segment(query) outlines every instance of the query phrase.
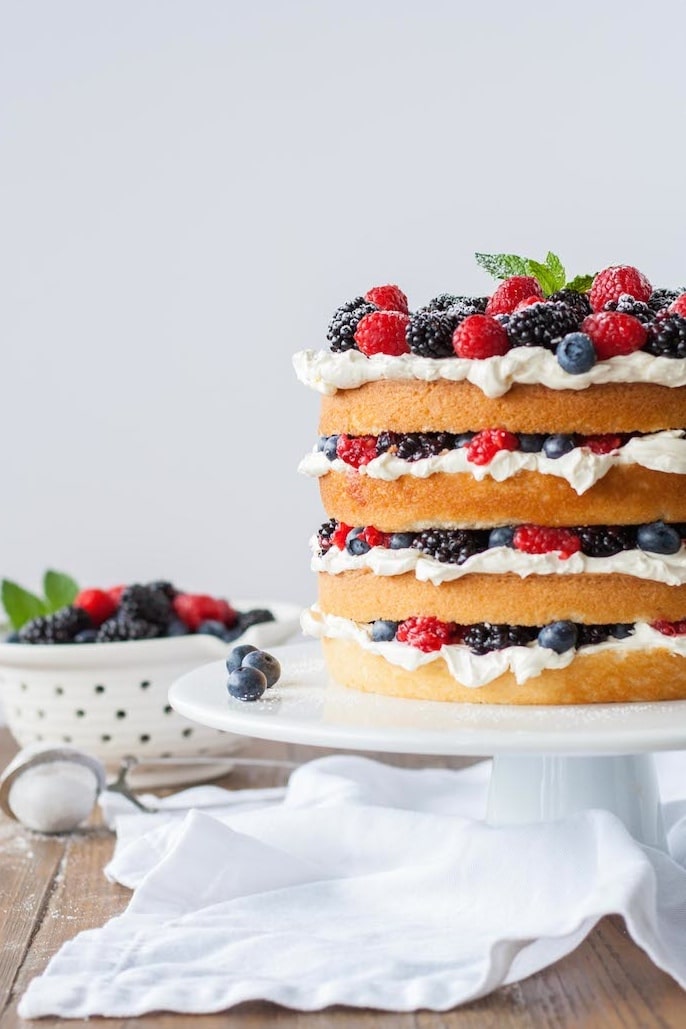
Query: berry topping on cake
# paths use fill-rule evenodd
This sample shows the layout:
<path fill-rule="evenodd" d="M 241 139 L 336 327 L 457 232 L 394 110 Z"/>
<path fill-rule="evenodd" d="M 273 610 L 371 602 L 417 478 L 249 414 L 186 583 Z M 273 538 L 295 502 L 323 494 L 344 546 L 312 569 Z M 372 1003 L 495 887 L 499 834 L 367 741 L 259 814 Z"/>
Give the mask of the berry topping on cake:
<path fill-rule="evenodd" d="M 387 285 L 375 287 L 367 291 L 364 297 L 365 301 L 374 305 L 382 311 L 392 311 L 401 312 L 407 314 L 409 309 L 407 295 L 398 287 L 398 285 Z"/>
<path fill-rule="evenodd" d="M 459 638 L 457 627 L 452 623 L 443 622 L 433 616 L 418 616 L 408 618 L 400 623 L 398 627 L 396 637 L 399 642 L 407 643 L 426 653 L 439 650 L 442 646 L 457 642 Z"/>
<path fill-rule="evenodd" d="M 664 318 L 657 320 L 648 328 L 647 339 L 644 349 L 653 355 L 674 358 L 686 358 L 686 318 L 678 314 L 670 314 Z"/>
<path fill-rule="evenodd" d="M 382 619 L 377 619 L 372 624 L 370 630 L 371 639 L 375 642 L 387 642 L 391 641 L 395 638 L 399 623 L 395 621 Z"/>
<path fill-rule="evenodd" d="M 388 534 L 384 533 L 373 526 L 367 526 L 364 530 L 363 536 L 370 547 L 386 547 L 388 543 Z"/>
<path fill-rule="evenodd" d="M 552 650 L 557 653 L 563 653 L 574 648 L 577 642 L 577 627 L 572 621 L 561 620 L 550 623 L 540 629 L 537 639 L 539 645 Z"/>
<path fill-rule="evenodd" d="M 573 554 L 581 550 L 581 542 L 578 535 L 569 529 L 532 525 L 521 525 L 516 528 L 513 537 L 513 545 L 516 550 L 531 554 L 538 554 L 556 552 L 560 554 L 561 559 L 567 559 Z"/>
<path fill-rule="evenodd" d="M 501 314 L 508 314 L 514 311 L 517 306 L 521 301 L 531 297 L 536 297 L 542 300 L 544 295 L 539 282 L 533 276 L 515 275 L 507 278 L 499 285 L 489 300 L 486 309 L 486 314 L 492 315 Z"/>
<path fill-rule="evenodd" d="M 419 550 L 442 562 L 461 565 L 470 557 L 487 549 L 489 545 L 488 532 L 479 530 L 452 530 L 430 529 L 419 533 L 412 543 L 412 548 Z"/>
<path fill-rule="evenodd" d="M 452 342 L 453 333 L 457 325 L 458 318 L 449 311 L 426 311 L 419 311 L 412 315 L 406 329 L 406 339 L 412 353 L 422 357 L 439 358 L 454 356 Z"/>
<path fill-rule="evenodd" d="M 467 459 L 474 464 L 481 465 L 488 464 L 499 451 L 516 451 L 519 447 L 519 441 L 516 435 L 503 429 L 485 429 L 475 435 L 465 447 Z"/>
<path fill-rule="evenodd" d="M 342 352 L 356 348 L 354 334 L 360 321 L 364 316 L 378 309 L 375 305 L 366 301 L 363 297 L 358 297 L 337 308 L 328 326 L 327 337 L 330 343 L 331 350 L 335 352 Z"/>
<path fill-rule="evenodd" d="M 669 314 L 676 314 L 686 319 L 686 293 L 679 296 L 669 307 Z"/>
<path fill-rule="evenodd" d="M 506 330 L 493 318 L 484 314 L 475 314 L 467 317 L 460 323 L 453 335 L 452 341 L 455 354 L 460 358 L 482 359 L 505 354 L 509 349 L 509 342 Z"/>
<path fill-rule="evenodd" d="M 634 549 L 636 545 L 636 528 L 632 526 L 613 525 L 579 526 L 575 531 L 580 538 L 582 552 L 587 556 L 597 558 L 612 556 L 622 551 Z"/>
<path fill-rule="evenodd" d="M 356 527 L 351 529 L 346 538 L 345 547 L 346 551 L 353 556 L 361 556 L 369 551 L 371 547 L 364 537 L 364 527 Z"/>
<path fill-rule="evenodd" d="M 610 637 L 613 626 L 604 624 L 593 624 L 579 623 L 577 626 L 577 648 L 585 646 L 597 645 L 605 642 Z"/>
<path fill-rule="evenodd" d="M 551 302 L 560 302 L 571 308 L 573 308 L 580 322 L 588 315 L 592 313 L 591 305 L 587 294 L 583 292 L 578 292 L 568 288 L 563 288 L 552 293 L 548 299 Z"/>
<path fill-rule="evenodd" d="M 639 548 L 649 552 L 666 555 L 677 553 L 681 548 L 681 538 L 679 533 L 676 529 L 662 521 L 658 521 L 639 526 L 637 534 L 637 543 Z"/>
<path fill-rule="evenodd" d="M 374 311 L 362 317 L 354 334 L 354 340 L 359 350 L 367 356 L 371 356 L 379 353 L 395 356 L 408 352 L 409 348 L 406 339 L 406 328 L 409 322 L 409 318 L 406 314 L 393 310 Z"/>
<path fill-rule="evenodd" d="M 542 449 L 544 455 L 550 459 L 557 460 L 573 450 L 577 445 L 575 436 L 571 434 L 554 434 L 547 437 L 544 441 Z"/>
<path fill-rule="evenodd" d="M 513 545 L 515 528 L 512 526 L 498 526 L 491 530 L 488 537 L 488 548 L 501 547 L 506 547 L 511 548 Z"/>
<path fill-rule="evenodd" d="M 558 362 L 563 369 L 571 374 L 582 374 L 590 370 L 596 362 L 597 356 L 590 336 L 582 332 L 572 332 L 563 337 L 557 346 L 555 351 Z"/>
<path fill-rule="evenodd" d="M 87 589 L 79 592 L 74 601 L 74 606 L 82 609 L 88 614 L 93 625 L 97 627 L 113 615 L 116 609 L 117 604 L 109 592 L 101 589 Z"/>
<path fill-rule="evenodd" d="M 648 302 L 648 305 L 653 313 L 657 314 L 669 307 L 681 295 L 686 292 L 686 289 L 673 289 L 659 288 L 654 290 Z"/>
<path fill-rule="evenodd" d="M 343 522 L 340 522 L 331 537 L 331 545 L 336 547 L 341 551 L 345 550 L 347 538 L 353 527 Z"/>
<path fill-rule="evenodd" d="M 599 435 L 595 435 L 579 436 L 578 445 L 590 449 L 592 453 L 601 455 L 615 452 L 623 445 L 623 440 L 620 435 L 612 434 L 603 434 Z"/>
<path fill-rule="evenodd" d="M 677 636 L 686 635 L 686 619 L 681 621 L 671 622 L 663 620 L 658 620 L 651 623 L 651 627 L 666 636 Z"/>
<path fill-rule="evenodd" d="M 526 646 L 536 638 L 537 628 L 528 626 L 501 624 L 493 624 L 485 622 L 471 625 L 466 628 L 463 635 L 463 641 L 474 654 L 481 655 L 495 650 L 499 650 L 514 646 Z"/>
<path fill-rule="evenodd" d="M 629 314 L 636 318 L 644 324 L 646 324 L 654 319 L 655 315 L 648 304 L 642 301 L 637 300 L 628 294 L 622 294 L 617 301 L 608 301 L 604 306 L 603 310 L 608 311 L 617 311 L 621 313 Z"/>
<path fill-rule="evenodd" d="M 638 269 L 632 266 L 610 266 L 597 274 L 593 280 L 589 295 L 590 302 L 594 312 L 602 311 L 609 301 L 618 301 L 622 294 L 627 294 L 637 300 L 647 302 L 650 298 L 653 291 L 650 282 Z"/>
<path fill-rule="evenodd" d="M 461 317 L 465 317 L 472 314 L 484 313 L 489 299 L 488 297 L 472 297 L 443 293 L 431 299 L 423 309 L 429 311 L 448 311 Z"/>
<path fill-rule="evenodd" d="M 563 303 L 548 303 L 536 304 L 515 313 L 511 316 L 507 325 L 507 333 L 511 346 L 538 346 L 550 348 L 553 343 L 579 327 L 579 318 L 577 309 Z"/>
<path fill-rule="evenodd" d="M 356 469 L 367 464 L 377 456 L 376 443 L 376 437 L 371 435 L 354 437 L 343 434 L 338 436 L 337 453 L 338 457 Z"/>
<path fill-rule="evenodd" d="M 317 543 L 320 554 L 326 554 L 333 544 L 332 539 L 338 527 L 338 523 L 335 519 L 331 519 L 322 524 L 317 533 Z"/>
<path fill-rule="evenodd" d="M 602 360 L 616 356 L 629 354 L 639 349 L 645 344 L 647 337 L 646 327 L 633 316 L 619 312 L 603 311 L 589 316 L 582 322 L 581 329 L 591 338 L 598 357 Z"/>

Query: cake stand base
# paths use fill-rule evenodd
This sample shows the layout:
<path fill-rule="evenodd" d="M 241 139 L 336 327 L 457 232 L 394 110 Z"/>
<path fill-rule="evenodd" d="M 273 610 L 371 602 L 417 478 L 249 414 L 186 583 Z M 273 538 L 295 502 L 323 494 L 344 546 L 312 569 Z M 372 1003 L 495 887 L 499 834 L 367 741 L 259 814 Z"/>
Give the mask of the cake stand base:
<path fill-rule="evenodd" d="M 558 707 L 495 706 L 417 701 L 362 693 L 330 683 L 320 649 L 313 643 L 274 649 L 283 669 L 281 679 L 258 703 L 242 703 L 227 696 L 226 669 L 222 662 L 203 666 L 173 683 L 169 695 L 170 703 L 182 715 L 201 724 L 240 735 L 333 748 L 421 755 L 495 755 L 486 817 L 492 825 L 509 825 L 553 820 L 596 807 L 614 812 L 634 837 L 644 844 L 667 850 L 652 752 L 686 749 L 686 701 Z"/>
<path fill-rule="evenodd" d="M 667 846 L 663 823 L 654 759 L 650 754 L 616 756 L 495 755 L 488 796 L 487 821 L 494 826 L 501 826 L 559 819 L 578 812 L 596 808 L 608 810 L 616 815 L 635 839 L 647 845 L 666 851 Z"/>

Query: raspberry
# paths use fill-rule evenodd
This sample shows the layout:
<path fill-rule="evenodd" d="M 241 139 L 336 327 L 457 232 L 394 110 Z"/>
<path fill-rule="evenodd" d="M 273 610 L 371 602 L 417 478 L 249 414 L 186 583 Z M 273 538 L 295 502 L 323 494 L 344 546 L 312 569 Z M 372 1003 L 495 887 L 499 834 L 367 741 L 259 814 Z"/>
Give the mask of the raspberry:
<path fill-rule="evenodd" d="M 228 628 L 234 627 L 238 620 L 238 614 L 234 608 L 224 599 L 216 599 L 216 613 L 214 618 L 219 621 Z"/>
<path fill-rule="evenodd" d="M 686 318 L 676 314 L 668 314 L 667 316 L 655 322 L 649 327 L 647 342 L 644 349 L 655 356 L 662 356 L 670 358 L 686 358 Z"/>
<path fill-rule="evenodd" d="M 405 314 L 395 311 L 376 311 L 363 316 L 359 323 L 353 337 L 359 350 L 367 356 L 379 353 L 394 356 L 398 356 L 409 351 L 406 336 L 406 328 L 409 323 L 409 317 Z"/>
<path fill-rule="evenodd" d="M 587 446 L 594 454 L 607 454 L 617 450 L 623 445 L 623 440 L 621 436 L 609 434 L 581 436 L 579 436 L 579 446 Z"/>
<path fill-rule="evenodd" d="M 338 438 L 337 447 L 337 456 L 345 462 L 355 468 L 365 465 L 376 457 L 376 436 L 369 436 L 352 437 L 342 433 Z"/>
<path fill-rule="evenodd" d="M 659 620 L 651 623 L 651 628 L 655 629 L 665 636 L 675 636 L 686 635 L 686 620 L 682 620 L 675 622 L 671 622 L 663 620 Z"/>
<path fill-rule="evenodd" d="M 515 313 L 525 309 L 530 306 L 535 304 L 544 303 L 545 301 L 541 300 L 541 298 L 537 296 L 531 296 L 526 298 L 518 303 L 515 309 Z"/>
<path fill-rule="evenodd" d="M 321 555 L 325 554 L 333 544 L 333 537 L 338 527 L 338 523 L 335 519 L 332 519 L 322 524 L 318 531 L 316 536 L 318 548 Z"/>
<path fill-rule="evenodd" d="M 453 314 L 451 310 L 445 311 L 429 310 L 417 312 L 411 316 L 406 332 L 407 342 L 412 353 L 425 357 L 437 358 L 450 357 L 454 355 L 452 343 L 453 334 L 458 322 L 458 316 Z"/>
<path fill-rule="evenodd" d="M 566 559 L 581 549 L 581 542 L 579 536 L 574 532 L 568 529 L 531 525 L 520 525 L 515 531 L 513 539 L 513 547 L 520 551 L 531 554 L 539 554 L 553 552 L 559 552 L 561 559 Z"/>
<path fill-rule="evenodd" d="M 386 285 L 371 288 L 364 296 L 364 300 L 374 305 L 383 311 L 394 311 L 408 314 L 408 301 L 407 297 L 400 289 L 397 285 Z"/>
<path fill-rule="evenodd" d="M 376 546 L 383 547 L 387 546 L 388 535 L 372 526 L 367 526 L 362 534 L 363 537 L 370 547 L 374 547 Z"/>
<path fill-rule="evenodd" d="M 486 308 L 486 315 L 507 314 L 513 312 L 519 302 L 533 296 L 543 299 L 543 293 L 539 283 L 535 278 L 526 276 L 513 276 L 504 280 L 497 288 L 491 297 Z"/>
<path fill-rule="evenodd" d="M 669 314 L 676 314 L 686 319 L 686 292 L 677 298 L 669 307 Z"/>
<path fill-rule="evenodd" d="M 118 585 L 107 590 L 107 591 L 114 602 L 117 607 L 120 602 L 122 594 L 127 587 L 124 585 Z"/>
<path fill-rule="evenodd" d="M 534 346 L 551 347 L 555 341 L 578 329 L 580 319 L 578 309 L 567 304 L 558 302 L 554 303 L 540 303 L 517 312 L 511 316 L 507 325 L 507 333 L 511 346 Z"/>
<path fill-rule="evenodd" d="M 84 610 L 89 616 L 94 626 L 99 626 L 114 614 L 117 604 L 110 593 L 100 589 L 87 589 L 79 592 L 74 601 L 74 606 Z"/>
<path fill-rule="evenodd" d="M 583 320 L 581 328 L 591 339 L 599 359 L 603 360 L 619 355 L 627 355 L 639 349 L 645 344 L 647 337 L 647 328 L 633 316 L 618 312 L 608 312 L 594 313 Z"/>
<path fill-rule="evenodd" d="M 485 429 L 475 435 L 465 448 L 467 459 L 474 464 L 483 465 L 489 463 L 498 452 L 504 450 L 513 451 L 519 449 L 519 441 L 517 436 L 505 430 L 499 429 Z"/>
<path fill-rule="evenodd" d="M 589 294 L 591 305 L 594 311 L 602 311 L 607 301 L 617 301 L 622 294 L 628 294 L 636 300 L 648 302 L 652 292 L 652 287 L 649 281 L 639 270 L 632 266 L 611 266 L 598 273 L 594 279 Z"/>
<path fill-rule="evenodd" d="M 331 545 L 337 547 L 339 550 L 344 551 L 347 537 L 353 527 L 341 521 L 331 536 Z"/>
<path fill-rule="evenodd" d="M 330 343 L 330 349 L 335 352 L 342 352 L 357 348 L 353 337 L 359 323 L 364 316 L 376 310 L 376 306 L 365 301 L 363 297 L 358 297 L 336 309 L 328 327 L 327 338 Z"/>
<path fill-rule="evenodd" d="M 458 357 L 482 359 L 498 355 L 504 355 L 509 349 L 509 342 L 506 330 L 493 318 L 484 314 L 474 314 L 464 319 L 454 332 L 452 340 L 454 352 Z"/>
<path fill-rule="evenodd" d="M 225 610 L 224 606 L 227 602 L 218 600 L 208 595 L 178 594 L 172 602 L 174 611 L 178 618 L 190 629 L 195 633 L 202 622 L 212 620 L 222 621 Z"/>
<path fill-rule="evenodd" d="M 433 616 L 416 616 L 407 619 L 399 624 L 396 636 L 397 640 L 408 644 L 427 653 L 439 650 L 442 646 L 458 641 L 459 635 L 456 626 L 452 623 L 443 622 Z"/>

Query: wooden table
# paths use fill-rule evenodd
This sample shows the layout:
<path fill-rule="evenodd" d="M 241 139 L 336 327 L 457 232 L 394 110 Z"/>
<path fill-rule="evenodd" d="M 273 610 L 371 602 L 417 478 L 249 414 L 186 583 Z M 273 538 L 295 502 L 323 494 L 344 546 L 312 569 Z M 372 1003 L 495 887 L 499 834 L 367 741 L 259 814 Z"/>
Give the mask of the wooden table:
<path fill-rule="evenodd" d="M 573 954 L 524 982 L 502 989 L 480 1001 L 446 1013 L 387 1014 L 338 1007 L 312 1014 L 294 1012 L 263 1002 L 243 1004 L 219 1015 L 195 1016 L 157 1014 L 134 1019 L 91 1019 L 90 1023 L 108 1029 L 185 1029 L 191 1023 L 195 1029 L 462 1029 L 524 1029 L 550 1027 L 619 1029 L 686 1026 L 686 994 L 632 943 L 620 918 L 605 918 Z M 113 850 L 113 835 L 98 825 L 63 838 L 34 835 L 0 814 L 0 1029 L 31 1026 L 39 1028 L 85 1026 L 83 1021 L 45 1019 L 28 1023 L 17 1018 L 16 1005 L 31 978 L 40 973 L 61 944 L 81 930 L 99 926 L 124 909 L 131 895 L 128 889 L 109 883 L 101 873 Z M 323 751 L 300 746 L 254 742 L 246 754 L 303 761 Z M 281 773 L 262 769 L 241 769 L 231 774 L 231 787 L 275 785 Z M 0 728 L 0 768 L 4 767 L 16 749 L 6 729 Z M 407 766 L 436 763 L 436 759 L 392 756 L 387 759 Z M 456 759 L 443 762 L 456 767 L 465 762 Z"/>

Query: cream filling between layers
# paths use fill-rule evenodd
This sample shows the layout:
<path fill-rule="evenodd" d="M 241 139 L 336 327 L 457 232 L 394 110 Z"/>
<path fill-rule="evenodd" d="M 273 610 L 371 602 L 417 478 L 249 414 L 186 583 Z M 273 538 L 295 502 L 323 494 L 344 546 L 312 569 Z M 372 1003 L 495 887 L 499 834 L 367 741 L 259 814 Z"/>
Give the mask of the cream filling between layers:
<path fill-rule="evenodd" d="M 607 574 L 622 574 L 675 586 L 686 584 L 686 546 L 674 555 L 649 554 L 637 548 L 607 557 L 590 557 L 578 552 L 567 558 L 561 558 L 558 553 L 529 554 L 501 545 L 473 555 L 460 565 L 442 562 L 432 556 L 410 548 L 395 550 L 382 547 L 372 547 L 366 554 L 356 556 L 332 546 L 325 555 L 312 554 L 311 570 L 335 575 L 350 571 L 366 569 L 379 576 L 393 576 L 413 572 L 418 580 L 436 585 L 456 580 L 470 574 L 517 574 L 521 579 L 533 575 Z M 315 536 L 311 543 L 314 551 L 317 545 Z"/>
<path fill-rule="evenodd" d="M 526 646 L 515 646 L 481 655 L 473 654 L 466 645 L 443 645 L 440 650 L 426 653 L 410 645 L 395 641 L 373 642 L 367 626 L 334 615 L 324 614 L 316 605 L 304 611 L 301 620 L 302 629 L 308 635 L 353 641 L 365 650 L 383 657 L 391 663 L 411 671 L 442 658 L 453 678 L 464 686 L 478 688 L 494 680 L 508 671 L 512 673 L 519 685 L 537 676 L 545 669 L 561 669 L 571 664 L 577 654 L 592 654 L 613 651 L 623 654 L 657 648 L 666 649 L 678 656 L 686 657 L 686 636 L 667 637 L 652 628 L 646 623 L 636 623 L 634 635 L 622 640 L 612 640 L 559 654 L 534 642 Z"/>
<path fill-rule="evenodd" d="M 574 375 L 563 370 L 552 352 L 540 347 L 515 347 L 506 354 L 478 360 L 453 357 L 436 359 L 410 354 L 395 356 L 379 354 L 368 357 L 356 350 L 341 352 L 305 350 L 294 354 L 293 363 L 298 379 L 307 386 L 323 394 L 333 394 L 339 389 L 354 389 L 366 383 L 384 380 L 468 381 L 480 388 L 487 397 L 495 398 L 503 395 L 515 384 L 539 384 L 555 390 L 580 390 L 596 384 L 641 382 L 677 388 L 686 385 L 686 359 L 655 356 L 642 351 L 597 362 L 588 372 Z"/>
<path fill-rule="evenodd" d="M 584 446 L 576 447 L 568 453 L 556 459 L 546 457 L 542 452 L 536 453 L 503 450 L 496 453 L 488 464 L 479 465 L 469 461 L 464 447 L 439 455 L 409 462 L 389 453 L 385 453 L 356 469 L 359 474 L 386 481 L 393 481 L 405 475 L 423 479 L 437 473 L 469 473 L 477 482 L 489 477 L 500 483 L 526 470 L 564 478 L 578 495 L 585 493 L 613 467 L 638 465 L 648 469 L 675 474 L 686 474 L 686 441 L 681 430 L 666 430 L 632 438 L 623 446 L 610 454 L 597 454 Z M 301 460 L 298 472 L 316 478 L 332 472 L 348 472 L 356 470 L 339 458 L 330 462 L 323 452 L 315 449 Z"/>

